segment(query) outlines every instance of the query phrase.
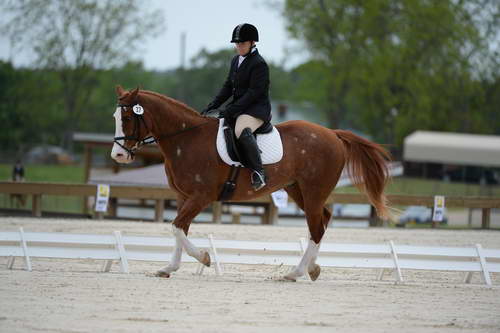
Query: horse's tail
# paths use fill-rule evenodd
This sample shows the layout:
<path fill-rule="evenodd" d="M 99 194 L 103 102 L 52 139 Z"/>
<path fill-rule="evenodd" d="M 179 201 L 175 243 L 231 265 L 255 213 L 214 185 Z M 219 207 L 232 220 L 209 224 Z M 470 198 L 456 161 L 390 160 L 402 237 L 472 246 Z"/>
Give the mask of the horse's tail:
<path fill-rule="evenodd" d="M 345 145 L 345 157 L 348 175 L 356 187 L 367 194 L 370 202 L 375 208 L 379 217 L 384 218 L 391 218 L 386 198 L 384 194 L 384 189 L 390 177 L 387 162 L 391 160 L 391 155 L 385 148 L 380 145 L 365 139 L 349 131 L 341 130 L 334 130 L 334 132 Z"/>

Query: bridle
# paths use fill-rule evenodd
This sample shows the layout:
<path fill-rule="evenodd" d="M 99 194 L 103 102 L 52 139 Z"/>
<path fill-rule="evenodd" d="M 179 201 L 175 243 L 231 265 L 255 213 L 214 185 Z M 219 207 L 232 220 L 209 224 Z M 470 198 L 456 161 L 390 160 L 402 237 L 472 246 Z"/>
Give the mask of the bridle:
<path fill-rule="evenodd" d="M 137 149 L 144 145 L 150 144 L 156 142 L 156 139 L 152 136 L 148 136 L 141 140 L 139 137 L 139 134 L 141 123 L 143 124 L 148 134 L 150 132 L 145 121 L 142 113 L 140 114 L 133 111 L 134 121 L 134 129 L 132 135 L 128 136 L 114 137 L 114 142 L 130 154 L 131 157 L 133 157 Z M 117 104 L 118 107 L 120 107 L 122 113 L 128 107 L 134 108 L 135 106 L 139 106 L 143 110 L 141 106 L 137 103 L 132 104 Z M 120 143 L 119 140 L 135 140 L 136 144 L 132 147 L 128 148 L 123 144 Z"/>
<path fill-rule="evenodd" d="M 134 117 L 134 130 L 131 136 L 114 137 L 114 142 L 130 154 L 131 158 L 135 155 L 135 151 L 139 149 L 140 147 L 160 141 L 160 140 L 172 137 L 202 126 L 209 122 L 205 122 L 192 127 L 181 130 L 171 134 L 165 134 L 160 136 L 156 138 L 152 136 L 148 136 L 141 140 L 139 137 L 139 134 L 141 123 L 143 124 L 145 129 L 146 129 L 146 133 L 151 133 L 143 117 L 144 111 L 138 102 L 133 104 L 117 104 L 117 106 L 121 108 L 121 113 L 128 107 L 133 108 L 137 106 L 141 108 L 142 113 L 132 112 Z M 119 142 L 119 140 L 133 140 L 137 142 L 133 147 L 129 148 Z"/>

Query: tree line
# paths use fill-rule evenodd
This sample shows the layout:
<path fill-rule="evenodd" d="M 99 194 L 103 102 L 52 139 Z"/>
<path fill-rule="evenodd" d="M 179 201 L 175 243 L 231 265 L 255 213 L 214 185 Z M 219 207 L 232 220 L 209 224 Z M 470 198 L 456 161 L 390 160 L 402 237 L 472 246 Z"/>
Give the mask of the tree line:
<path fill-rule="evenodd" d="M 271 63 L 271 99 L 296 106 L 306 102 L 327 118 L 329 127 L 354 129 L 364 132 L 378 142 L 401 145 L 405 136 L 416 130 L 450 131 L 483 134 L 500 134 L 499 108 L 500 100 L 499 32 L 500 2 L 484 0 L 444 0 L 438 1 L 394 0 L 361 1 L 357 0 L 288 0 L 279 6 L 291 38 L 300 41 L 309 53 L 309 60 L 290 70 Z M 141 13 L 142 8 L 137 1 L 57 0 L 45 1 L 21 0 L 6 2 L 5 8 L 19 24 L 4 29 L 12 37 L 23 35 L 20 46 L 33 51 L 38 63 L 28 68 L 15 68 L 9 61 L 0 63 L 0 150 L 24 150 L 38 143 L 58 144 L 70 149 L 72 131 L 81 131 L 110 133 L 115 129 L 112 115 L 116 101 L 113 89 L 116 84 L 156 91 L 182 101 L 200 111 L 217 92 L 226 77 L 233 50 L 225 49 L 214 52 L 203 50 L 192 59 L 189 66 L 161 72 L 146 70 L 140 60 L 131 58 L 126 52 L 116 54 L 117 50 L 133 49 L 133 41 L 161 28 L 159 13 Z M 52 15 L 45 28 L 43 19 L 37 26 L 27 23 L 37 17 L 46 17 L 48 12 Z M 132 23 L 125 29 L 119 23 L 125 18 Z M 133 21 L 130 16 L 136 12 L 142 19 Z"/>

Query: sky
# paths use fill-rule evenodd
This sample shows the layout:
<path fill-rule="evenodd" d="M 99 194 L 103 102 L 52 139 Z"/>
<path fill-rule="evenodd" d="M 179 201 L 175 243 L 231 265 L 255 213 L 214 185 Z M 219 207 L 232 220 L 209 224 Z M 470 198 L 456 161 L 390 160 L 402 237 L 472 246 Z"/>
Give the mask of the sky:
<path fill-rule="evenodd" d="M 267 0 L 210 0 L 148 0 L 152 7 L 162 11 L 165 19 L 165 30 L 153 39 L 145 40 L 144 51 L 141 58 L 147 70 L 164 70 L 178 67 L 181 62 L 181 53 L 180 42 L 182 33 L 186 33 L 186 63 L 189 67 L 189 60 L 203 48 L 211 52 L 233 46 L 230 42 L 232 31 L 236 25 L 247 22 L 255 25 L 259 31 L 259 43 L 257 44 L 259 51 L 267 61 L 283 65 L 287 68 L 291 68 L 304 61 L 307 55 L 300 48 L 299 42 L 290 40 L 285 28 L 285 22 L 278 10 L 269 6 Z M 28 51 L 16 52 L 11 49 L 9 40 L 0 35 L 0 59 L 10 60 L 17 66 L 27 66 L 34 60 Z"/>

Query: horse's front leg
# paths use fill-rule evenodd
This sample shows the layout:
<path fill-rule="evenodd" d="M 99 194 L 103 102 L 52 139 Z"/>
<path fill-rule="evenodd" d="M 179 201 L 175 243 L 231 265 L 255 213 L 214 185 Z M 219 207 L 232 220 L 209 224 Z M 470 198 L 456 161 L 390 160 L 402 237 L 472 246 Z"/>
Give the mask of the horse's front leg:
<path fill-rule="evenodd" d="M 173 232 L 175 236 L 177 241 L 179 242 L 189 255 L 197 259 L 201 263 L 208 267 L 210 266 L 211 261 L 209 253 L 207 251 L 203 251 L 197 248 L 187 237 L 187 230 L 186 232 L 181 228 L 175 225 L 175 220 L 173 226 Z"/>
<path fill-rule="evenodd" d="M 210 256 L 208 252 L 199 250 L 187 237 L 189 227 L 193 219 L 200 213 L 202 209 L 208 205 L 205 200 L 188 199 L 182 202 L 178 214 L 172 224 L 174 234 L 176 243 L 174 251 L 172 255 L 172 259 L 169 265 L 161 269 L 157 273 L 158 276 L 169 277 L 171 273 L 179 269 L 180 267 L 182 252 L 183 248 L 191 256 L 195 258 L 201 263 L 207 266 L 210 266 Z"/>
<path fill-rule="evenodd" d="M 173 252 L 171 258 L 169 265 L 166 266 L 157 271 L 156 275 L 160 277 L 170 277 L 170 273 L 177 271 L 180 267 L 181 260 L 183 247 L 179 240 L 176 237 L 175 242 L 175 247 Z"/>
<path fill-rule="evenodd" d="M 157 276 L 169 278 L 171 273 L 177 271 L 180 267 L 181 260 L 183 248 L 181 243 L 176 237 L 175 242 L 175 247 L 170 260 L 169 265 L 166 266 L 157 271 Z M 177 198 L 177 213 L 179 214 L 185 202 L 185 198 L 179 195 Z"/>
<path fill-rule="evenodd" d="M 176 249 L 173 255 L 173 259 L 172 263 L 177 263 L 177 269 L 180 265 L 180 258 L 182 254 L 182 249 L 186 250 L 187 254 L 193 257 L 206 266 L 210 266 L 210 256 L 208 252 L 199 250 L 187 237 L 187 236 L 191 222 L 208 204 L 205 199 L 195 198 L 190 198 L 185 200 L 177 214 L 177 216 L 172 224 L 172 230 L 175 237 Z"/>

